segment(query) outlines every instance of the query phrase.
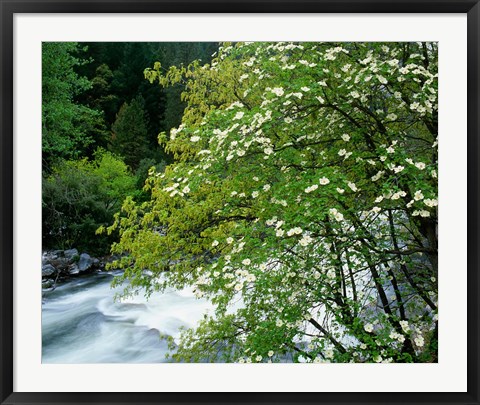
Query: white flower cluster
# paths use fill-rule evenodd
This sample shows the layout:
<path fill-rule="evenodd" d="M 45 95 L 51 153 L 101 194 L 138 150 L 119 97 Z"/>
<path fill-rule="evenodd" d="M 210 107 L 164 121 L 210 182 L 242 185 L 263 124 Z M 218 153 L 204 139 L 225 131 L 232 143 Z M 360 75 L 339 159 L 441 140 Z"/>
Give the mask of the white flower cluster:
<path fill-rule="evenodd" d="M 341 213 L 335 208 L 331 208 L 329 211 L 332 216 L 339 222 L 343 221 L 344 217 L 342 213 Z"/>
<path fill-rule="evenodd" d="M 402 328 L 402 330 L 406 333 L 408 333 L 410 331 L 410 327 L 408 321 L 404 320 L 400 321 L 399 322 L 399 323 Z"/>
<path fill-rule="evenodd" d="M 422 105 L 418 102 L 414 102 L 410 104 L 410 108 L 412 111 L 416 111 L 422 116 L 424 116 L 427 112 L 431 113 L 433 110 L 431 102 L 428 100 L 426 100 L 424 105 Z"/>
<path fill-rule="evenodd" d="M 235 108 L 243 108 L 244 106 L 244 104 L 238 101 L 236 101 L 231 104 L 230 105 L 230 106 L 225 109 L 227 110 L 231 110 Z M 245 79 L 249 76 L 247 75 L 243 75 L 239 78 L 242 79 L 242 76 Z"/>
<path fill-rule="evenodd" d="M 278 218 L 276 216 L 268 220 L 266 220 L 266 224 L 267 226 L 271 226 L 275 224 L 277 222 Z"/>
<path fill-rule="evenodd" d="M 396 192 L 390 197 L 392 201 L 393 200 L 396 200 L 402 197 L 404 197 L 406 196 L 406 192 L 401 190 Z"/>
<path fill-rule="evenodd" d="M 170 131 L 170 138 L 171 140 L 175 140 L 176 139 L 176 135 L 184 129 L 184 124 L 182 124 L 177 128 L 172 128 Z"/>
<path fill-rule="evenodd" d="M 164 188 L 163 191 L 168 192 L 170 197 L 173 197 L 178 194 L 179 195 L 183 197 L 184 195 L 189 193 L 191 191 L 188 185 L 184 186 L 184 187 L 181 191 L 178 189 L 180 186 L 180 182 L 181 180 L 183 184 L 184 183 L 189 180 L 186 178 L 184 179 L 178 179 L 178 182 L 174 183 L 172 186 Z"/>
<path fill-rule="evenodd" d="M 235 120 L 239 120 L 239 119 L 243 118 L 243 117 L 245 113 L 242 111 L 238 111 L 240 112 L 237 112 L 233 119 Z"/>
<path fill-rule="evenodd" d="M 401 343 L 403 343 L 405 341 L 405 337 L 401 334 L 394 330 L 390 333 L 389 337 L 394 340 L 396 340 Z"/>
<path fill-rule="evenodd" d="M 388 82 L 388 80 L 384 77 L 380 75 L 377 75 L 377 77 L 378 81 L 382 84 L 387 84 Z"/>
<path fill-rule="evenodd" d="M 371 179 L 374 183 L 375 182 L 379 180 L 384 174 L 385 172 L 383 171 L 379 171 L 378 173 L 371 177 Z"/>
<path fill-rule="evenodd" d="M 317 188 L 318 190 L 318 185 L 314 184 L 314 185 L 307 187 L 304 191 L 306 192 L 304 193 L 309 193 L 316 190 Z"/>
<path fill-rule="evenodd" d="M 425 210 L 416 210 L 412 213 L 412 217 L 413 216 L 430 217 L 430 212 L 429 212 Z"/>
<path fill-rule="evenodd" d="M 426 199 L 422 202 L 425 202 L 423 203 L 429 207 L 434 207 L 438 206 L 438 201 L 435 199 Z"/>
<path fill-rule="evenodd" d="M 271 89 L 271 92 L 280 97 L 281 96 L 284 94 L 284 89 L 280 87 L 275 88 Z"/>
<path fill-rule="evenodd" d="M 373 207 L 373 209 L 372 207 L 371 212 L 376 214 L 380 212 L 381 210 L 381 208 L 377 206 Z"/>
<path fill-rule="evenodd" d="M 299 227 L 295 227 L 287 231 L 287 236 L 299 235 L 304 231 Z"/>
<path fill-rule="evenodd" d="M 345 49 L 339 46 L 338 47 L 332 48 L 327 49 L 325 52 L 325 59 L 328 60 L 335 60 L 337 56 L 337 54 L 341 52 L 348 53 L 348 50 Z"/>
<path fill-rule="evenodd" d="M 300 240 L 299 242 L 301 246 L 307 246 L 313 242 L 313 239 L 308 235 L 304 235 Z"/>
<path fill-rule="evenodd" d="M 414 340 L 415 344 L 419 347 L 423 347 L 424 345 L 424 338 L 420 335 L 414 338 Z"/>
<path fill-rule="evenodd" d="M 421 190 L 417 190 L 414 194 L 414 200 L 417 201 L 421 200 L 425 197 L 424 196 Z"/>
<path fill-rule="evenodd" d="M 348 182 L 347 184 L 350 189 L 354 192 L 358 191 L 358 189 L 356 185 L 354 185 L 356 184 L 352 182 Z"/>

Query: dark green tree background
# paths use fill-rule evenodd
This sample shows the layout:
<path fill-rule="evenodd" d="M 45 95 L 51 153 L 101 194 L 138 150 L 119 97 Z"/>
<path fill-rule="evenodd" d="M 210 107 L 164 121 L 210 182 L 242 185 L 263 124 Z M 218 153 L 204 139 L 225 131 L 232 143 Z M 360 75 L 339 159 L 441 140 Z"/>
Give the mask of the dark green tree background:
<path fill-rule="evenodd" d="M 106 254 L 109 249 L 109 242 L 102 236 L 95 236 L 96 228 L 113 220 L 113 214 L 127 194 L 141 201 L 148 197 L 142 189 L 150 167 L 162 168 L 173 159 L 158 143 L 158 134 L 179 125 L 186 104 L 180 99 L 184 87 L 180 84 L 171 88 L 163 89 L 150 83 L 144 78 L 144 70 L 156 61 L 161 61 L 165 68 L 181 64 L 187 65 L 197 58 L 208 62 L 219 45 L 214 43 L 146 43 L 112 42 L 96 43 L 51 42 L 42 44 L 42 106 L 43 240 L 44 248 L 56 248 L 79 247 L 88 251 L 101 250 Z M 124 182 L 115 181 L 109 185 L 99 168 L 105 168 L 106 161 L 108 155 L 110 178 L 123 178 Z M 114 189 L 116 204 L 109 204 L 111 191 L 106 192 L 105 187 Z M 125 188 L 125 182 L 131 186 Z"/>

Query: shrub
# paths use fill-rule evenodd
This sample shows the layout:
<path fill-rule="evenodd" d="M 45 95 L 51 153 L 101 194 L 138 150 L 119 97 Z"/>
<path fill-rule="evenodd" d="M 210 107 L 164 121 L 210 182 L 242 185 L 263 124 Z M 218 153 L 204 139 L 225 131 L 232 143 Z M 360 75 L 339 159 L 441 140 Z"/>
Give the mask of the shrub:
<path fill-rule="evenodd" d="M 95 236 L 96 231 L 100 226 L 110 224 L 114 214 L 119 208 L 125 197 L 134 193 L 136 180 L 126 164 L 111 153 L 99 150 L 92 161 L 86 159 L 65 161 L 54 167 L 52 174 L 43 179 L 42 192 L 42 210 L 43 244 L 45 248 L 66 248 L 74 246 L 80 249 L 95 253 L 106 253 L 113 238 L 104 235 Z"/>

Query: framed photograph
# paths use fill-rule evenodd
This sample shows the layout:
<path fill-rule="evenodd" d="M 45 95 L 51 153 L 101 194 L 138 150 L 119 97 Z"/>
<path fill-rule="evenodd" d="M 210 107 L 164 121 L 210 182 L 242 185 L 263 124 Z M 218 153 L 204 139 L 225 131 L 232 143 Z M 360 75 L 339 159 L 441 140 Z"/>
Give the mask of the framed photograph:
<path fill-rule="evenodd" d="M 1 343 L 0 400 L 1 404 L 80 403 L 426 403 L 479 404 L 478 391 L 478 231 L 479 1 L 255 1 L 33 2 L 1 1 L 1 227 Z"/>

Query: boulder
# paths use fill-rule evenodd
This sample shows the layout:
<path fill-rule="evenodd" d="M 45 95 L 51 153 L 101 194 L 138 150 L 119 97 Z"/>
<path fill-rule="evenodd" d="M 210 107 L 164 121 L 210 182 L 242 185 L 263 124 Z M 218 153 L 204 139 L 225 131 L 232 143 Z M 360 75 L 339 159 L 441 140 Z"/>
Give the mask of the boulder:
<path fill-rule="evenodd" d="M 57 272 L 57 270 L 53 265 L 49 264 L 46 264 L 42 266 L 42 277 L 47 277 L 51 276 Z"/>
<path fill-rule="evenodd" d="M 61 257 L 50 261 L 50 264 L 54 266 L 56 269 L 62 273 L 63 273 L 67 270 L 69 266 L 69 261 L 66 259 Z"/>
<path fill-rule="evenodd" d="M 44 251 L 42 254 L 42 278 L 45 279 L 49 278 L 54 279 L 57 277 L 62 280 L 88 273 L 104 267 L 105 263 L 97 258 L 93 257 L 86 253 L 79 254 L 78 250 L 74 248 L 63 251 Z"/>
<path fill-rule="evenodd" d="M 82 253 L 78 262 L 78 268 L 80 272 L 84 272 L 90 270 L 93 265 L 95 261 L 94 259 L 90 257 L 91 256 L 86 253 Z"/>
<path fill-rule="evenodd" d="M 68 270 L 69 275 L 73 276 L 74 275 L 78 275 L 80 272 L 79 268 L 77 264 L 74 264 L 70 266 Z"/>
<path fill-rule="evenodd" d="M 45 251 L 43 252 L 42 253 L 42 265 L 47 264 L 54 260 L 58 259 L 59 256 L 63 256 L 63 251 L 62 254 L 59 254 L 58 251 Z"/>
<path fill-rule="evenodd" d="M 73 249 L 69 249 L 64 251 L 64 257 L 69 260 L 71 260 L 76 256 L 78 256 L 78 250 L 74 248 Z"/>

